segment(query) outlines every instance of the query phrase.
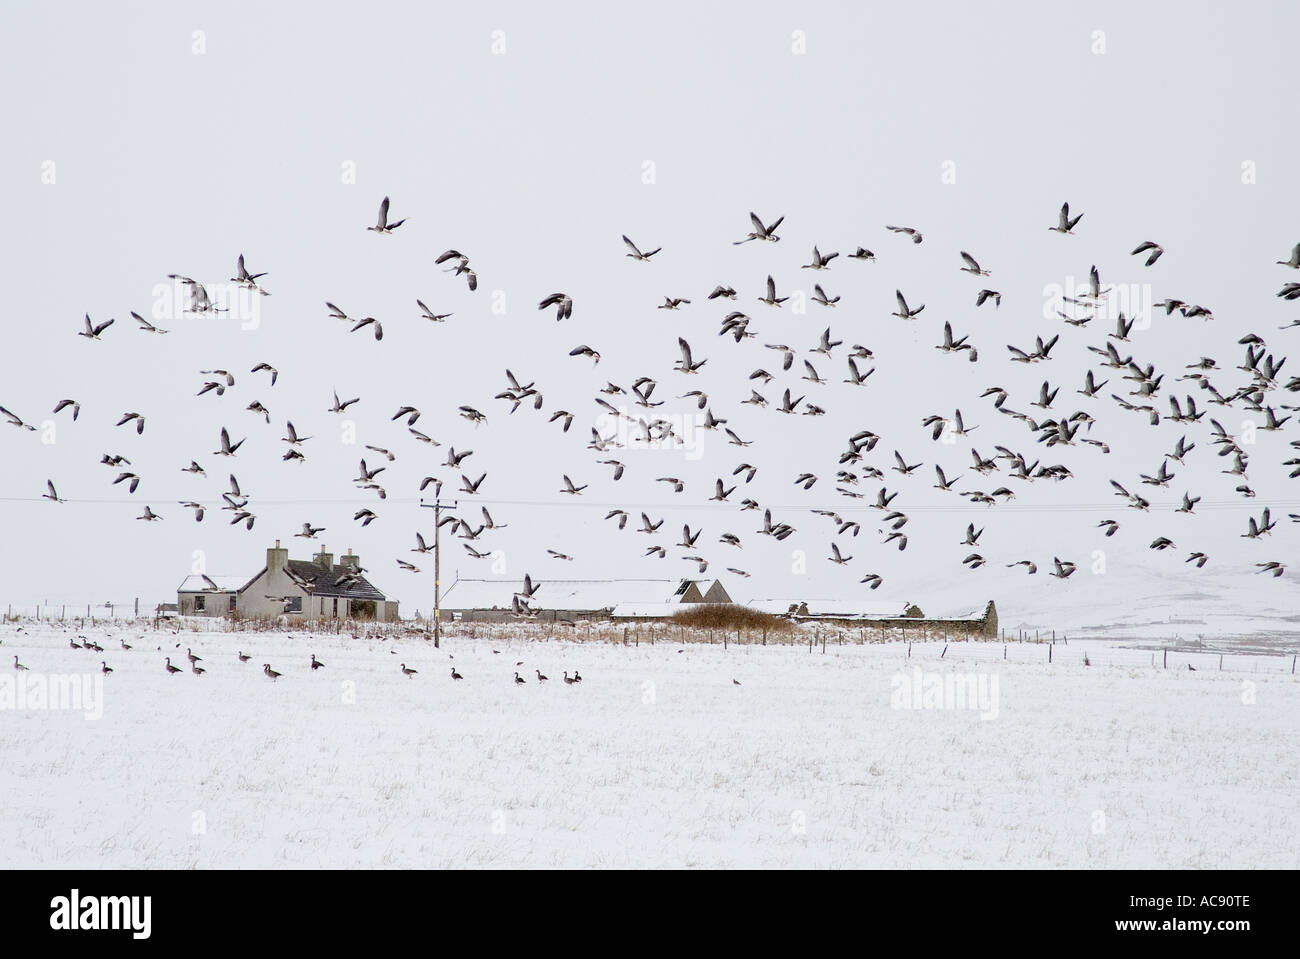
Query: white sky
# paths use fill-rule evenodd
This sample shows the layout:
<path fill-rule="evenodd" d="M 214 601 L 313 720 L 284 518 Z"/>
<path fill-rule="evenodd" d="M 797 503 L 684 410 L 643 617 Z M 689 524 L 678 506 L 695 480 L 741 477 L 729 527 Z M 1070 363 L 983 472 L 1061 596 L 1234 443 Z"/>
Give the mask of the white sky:
<path fill-rule="evenodd" d="M 430 607 L 432 560 L 408 552 L 432 515 L 416 506 L 422 476 L 460 477 L 442 466 L 448 446 L 475 450 L 464 466 L 501 529 L 472 545 L 498 551 L 510 577 L 695 576 L 683 553 L 704 555 L 735 597 L 890 597 L 940 609 L 996 597 L 1005 620 L 1065 592 L 1130 603 L 1178 578 L 1243 582 L 1242 606 L 1294 592 L 1295 577 L 1258 578 L 1253 563 L 1294 558 L 1300 497 L 1284 466 L 1297 421 L 1250 446 L 1253 501 L 1240 498 L 1209 440 L 1209 416 L 1238 435 L 1250 412 L 1213 406 L 1202 424 L 1150 426 L 1104 397 L 1127 383 L 1086 351 L 1114 327 L 1102 317 L 1082 331 L 1045 316 L 1046 286 L 1084 283 L 1093 263 L 1106 283 L 1210 306 L 1214 322 L 1158 314 L 1122 348 L 1166 375 L 1157 399 L 1204 393 L 1174 379 L 1203 353 L 1226 369 L 1213 380 L 1225 394 L 1245 382 L 1238 338 L 1254 331 L 1280 359 L 1300 309 L 1273 296 L 1299 274 L 1276 265 L 1300 238 L 1290 43 L 1300 16 L 1285 5 L 1087 4 L 1060 11 L 1033 4 L 662 4 L 633 10 L 506 4 L 464 6 L 192 4 L 5 4 L 0 13 L 0 70 L 9 90 L 0 186 L 8 302 L 0 358 L 0 404 L 52 435 L 0 426 L 0 508 L 5 602 L 169 601 L 201 550 L 208 573 L 252 575 L 275 537 L 305 558 L 318 546 L 292 536 L 309 520 L 335 555 L 353 547 L 377 584 L 411 611 Z M 663 413 L 695 411 L 676 396 L 698 387 L 751 447 L 741 450 L 708 433 L 698 459 L 667 451 L 587 451 L 599 387 L 654 375 Z M 165 317 L 166 337 L 137 332 L 128 311 L 165 316 L 169 272 L 222 284 L 243 252 L 268 289 L 255 330 L 228 318 Z M 838 453 L 860 428 L 883 436 L 871 457 L 910 519 L 906 553 L 884 545 L 870 478 L 855 502 L 834 492 Z M 1006 405 L 1041 418 L 1087 409 L 1111 449 L 1047 447 L 978 395 L 994 383 L 1012 391 Z M 829 411 L 819 419 L 742 406 L 753 368 L 780 369 L 766 343 L 790 343 L 832 384 L 800 382 L 801 365 L 759 390 L 774 403 L 786 386 Z M 1074 471 L 1074 481 L 1029 483 L 969 472 L 971 445 L 988 457 L 997 443 Z M 781 544 L 756 534 L 762 515 L 706 500 L 743 460 L 760 469 L 731 499 L 751 495 L 799 531 Z M 770 272 L 783 295 L 819 280 L 840 306 L 783 312 L 755 302 Z M 1012 486 L 1014 503 L 988 510 L 932 488 L 936 461 L 967 490 Z M 367 443 L 392 449 L 384 502 L 351 483 Z M 1197 446 L 1168 491 L 1140 485 L 1184 432 Z M 952 447 L 932 442 L 920 420 L 958 407 L 977 431 Z M 543 412 L 494 400 L 508 368 L 543 391 Z M 862 391 L 843 384 L 846 348 L 857 342 L 876 352 L 876 372 Z M 252 497 L 252 533 L 217 509 L 230 471 Z M 432 263 L 448 247 L 468 253 L 480 279 L 476 294 Z M 850 564 L 826 563 L 834 527 L 814 507 L 862 520 L 862 535 L 836 537 Z M 1006 347 L 1062 334 L 1050 363 L 1011 364 Z M 979 363 L 935 351 L 945 319 L 980 348 Z M 383 342 L 326 317 L 325 300 L 383 323 Z M 444 554 L 444 579 L 492 574 L 453 541 Z M 782 223 L 780 243 L 731 245 L 749 231 L 748 211 Z M 430 452 L 389 419 L 405 403 L 424 411 L 416 426 L 443 444 Z M 731 308 L 749 313 L 758 337 L 738 345 L 716 333 Z M 366 232 L 384 195 L 407 223 L 390 237 Z M 281 462 L 285 419 L 309 437 L 304 465 Z M 697 377 L 672 372 L 679 334 L 709 363 Z M 965 523 L 985 527 L 982 570 L 963 569 Z M 133 496 L 98 458 L 123 453 L 143 480 Z M 1154 501 L 1150 516 L 1123 508 L 1106 481 L 1116 479 Z M 574 316 L 560 324 L 535 304 L 555 290 L 574 296 Z M 214 367 L 231 370 L 237 382 L 224 396 L 194 396 Z M 1047 232 L 1064 200 L 1085 216 L 1073 237 Z M 1266 505 L 1282 523 L 1259 543 L 1239 536 Z M 927 310 L 910 324 L 892 317 L 896 287 Z M 117 321 L 98 343 L 76 337 L 84 315 Z M 1075 394 L 1088 367 L 1113 380 L 1093 401 Z M 823 275 L 801 270 L 814 246 L 842 254 Z M 826 326 L 845 343 L 830 362 L 809 352 Z M 247 441 L 233 460 L 213 455 L 221 426 Z M 1149 238 L 1168 251 L 1150 270 L 1128 251 Z M 1044 379 L 1062 388 L 1051 414 L 1030 407 Z M 660 253 L 648 264 L 625 258 L 621 233 Z M 893 449 L 924 466 L 907 479 L 889 471 Z M 633 532 L 641 509 L 667 521 L 656 537 Z M 1047 578 L 1053 555 L 1081 565 L 1070 581 Z M 341 417 L 326 413 L 333 389 L 362 401 Z M 674 548 L 684 522 L 705 529 L 694 551 Z M 1184 489 L 1204 498 L 1196 517 L 1173 513 Z M 144 435 L 113 424 L 128 409 L 148 416 Z M 963 275 L 958 251 L 969 250 L 993 276 Z M 65 396 L 84 404 L 78 422 L 49 412 Z M 635 517 L 619 534 L 602 504 L 620 504 Z M 437 326 L 419 318 L 415 298 L 454 317 Z M 1003 292 L 1001 309 L 973 307 L 983 286 Z M 248 371 L 262 359 L 281 370 L 276 387 Z M 716 283 L 737 287 L 737 303 L 704 299 Z M 920 228 L 923 245 L 884 231 L 885 223 Z M 566 354 L 582 342 L 602 352 L 600 366 Z M 177 501 L 192 498 L 212 506 L 201 525 Z M 558 408 L 577 414 L 568 434 L 546 419 Z M 1025 557 L 1041 565 L 1034 580 L 1004 565 Z M 618 484 L 597 460 L 614 457 L 629 467 Z M 560 495 L 563 473 L 589 488 L 578 498 Z M 666 294 L 693 300 L 676 313 L 655 309 Z M 1183 558 L 1204 549 L 1212 564 L 1190 574 Z M 478 428 L 456 414 L 462 403 L 488 414 Z M 875 264 L 846 260 L 859 243 L 877 252 Z M 1107 550 L 1107 575 L 1091 574 L 1092 550 Z M 368 505 L 381 517 L 365 530 L 351 516 Z M 1111 516 L 1124 527 L 1108 541 L 1094 527 Z M 71 503 L 40 500 L 47 477 Z M 886 577 L 874 594 L 857 582 L 869 570 Z M 271 409 L 271 425 L 244 408 L 256 399 Z M 479 523 L 478 502 L 461 495 L 462 515 Z M 209 471 L 206 480 L 180 472 L 192 457 Z M 1178 545 L 1163 554 L 1146 548 L 1160 534 Z M 809 492 L 792 484 L 805 470 L 820 477 Z M 741 536 L 742 551 L 716 542 L 724 530 Z M 341 420 L 355 422 L 357 444 L 342 442 Z M 147 503 L 164 522 L 136 521 Z M 1269 404 L 1299 403 L 1279 387 Z M 682 495 L 654 479 L 685 479 Z M 658 542 L 669 558 L 642 558 Z"/>

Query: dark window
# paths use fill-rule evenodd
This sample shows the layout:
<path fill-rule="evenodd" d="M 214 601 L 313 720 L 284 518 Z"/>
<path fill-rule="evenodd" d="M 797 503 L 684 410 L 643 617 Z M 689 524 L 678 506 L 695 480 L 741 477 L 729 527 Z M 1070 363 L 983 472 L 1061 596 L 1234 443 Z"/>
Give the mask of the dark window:
<path fill-rule="evenodd" d="M 205 611 L 205 605 L 206 597 L 202 595 L 196 595 L 194 602 L 194 607 L 195 611 Z"/>
<path fill-rule="evenodd" d="M 232 611 L 236 609 L 237 603 L 237 594 L 232 592 L 229 596 L 229 606 L 228 608 Z"/>
<path fill-rule="evenodd" d="M 338 599 L 334 597 L 333 602 L 333 616 L 336 617 L 338 616 Z"/>
<path fill-rule="evenodd" d="M 302 596 L 297 596 L 290 599 L 286 608 L 285 609 L 286 612 L 302 612 Z"/>

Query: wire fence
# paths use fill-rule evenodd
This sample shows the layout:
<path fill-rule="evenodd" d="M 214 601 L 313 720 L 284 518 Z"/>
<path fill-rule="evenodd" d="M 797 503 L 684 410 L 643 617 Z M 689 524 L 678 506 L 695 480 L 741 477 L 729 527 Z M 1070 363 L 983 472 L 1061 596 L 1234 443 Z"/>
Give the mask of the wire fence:
<path fill-rule="evenodd" d="M 667 644 L 672 646 L 709 645 L 727 650 L 733 647 L 799 647 L 814 655 L 853 646 L 892 645 L 903 660 L 930 667 L 970 664 L 993 669 L 998 663 L 1040 664 L 1070 668 L 1103 667 L 1287 675 L 1296 676 L 1300 656 L 1292 652 L 1271 652 L 1226 638 L 1218 648 L 1202 648 L 1183 642 L 1105 637 L 1069 638 L 1065 632 L 1015 630 L 996 636 L 924 625 L 909 627 L 863 624 L 859 626 L 797 624 L 788 629 L 709 629 L 658 622 L 622 623 L 595 618 L 574 623 L 471 622 L 443 620 L 442 638 L 500 643 L 550 641 L 592 642 L 633 647 Z M 158 617 L 158 605 L 133 599 L 119 602 L 6 604 L 6 622 L 136 623 L 209 632 L 277 631 L 348 633 L 359 640 L 407 636 L 432 640 L 432 622 L 426 618 L 384 622 L 330 619 L 288 625 L 277 618 L 235 620 L 225 617 Z"/>
<path fill-rule="evenodd" d="M 27 619 L 42 621 L 61 621 L 65 622 L 79 620 L 111 621 L 128 620 L 143 617 L 152 618 L 157 612 L 160 604 L 144 601 L 138 598 L 125 600 L 77 603 L 41 601 L 31 604 L 9 603 L 5 604 L 5 616 L 8 621 Z"/>

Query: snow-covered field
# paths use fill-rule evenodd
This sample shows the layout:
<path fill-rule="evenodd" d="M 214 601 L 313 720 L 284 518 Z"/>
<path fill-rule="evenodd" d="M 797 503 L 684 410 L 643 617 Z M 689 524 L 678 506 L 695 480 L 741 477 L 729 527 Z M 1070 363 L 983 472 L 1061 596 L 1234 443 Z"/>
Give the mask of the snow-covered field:
<path fill-rule="evenodd" d="M 1285 658 L 1219 654 L 1176 649 L 1168 655 L 1096 641 L 1044 644 L 959 643 L 892 643 L 763 646 L 665 642 L 635 646 L 547 638 L 518 627 L 488 636 L 445 636 L 441 650 L 417 638 L 356 640 L 345 634 L 178 632 L 122 623 L 92 626 L 30 622 L 0 624 L 0 867 L 1298 867 L 1300 684 Z M 15 683 L 47 684 L 52 675 L 98 674 L 101 658 L 115 670 L 103 680 L 102 719 L 87 719 L 84 710 L 14 708 Z M 187 667 L 187 646 L 208 673 L 167 675 L 162 658 Z M 68 648 L 78 632 L 102 644 L 104 654 Z M 969 690 L 975 709 L 944 696 Z M 577 669 L 584 682 L 565 686 L 561 675 Z M 262 673 L 263 662 L 284 673 L 274 682 Z M 311 653 L 327 665 L 312 673 Z"/>

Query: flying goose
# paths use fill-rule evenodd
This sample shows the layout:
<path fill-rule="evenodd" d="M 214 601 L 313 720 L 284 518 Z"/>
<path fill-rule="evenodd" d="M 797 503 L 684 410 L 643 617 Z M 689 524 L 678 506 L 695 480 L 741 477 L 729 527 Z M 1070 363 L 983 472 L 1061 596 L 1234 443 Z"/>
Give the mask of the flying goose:
<path fill-rule="evenodd" d="M 572 316 L 573 302 L 571 297 L 563 293 L 554 293 L 541 301 L 538 306 L 539 311 L 553 305 L 557 307 L 556 318 L 557 322 Z"/>
<path fill-rule="evenodd" d="M 982 269 L 977 261 L 967 252 L 961 251 L 960 256 L 967 265 L 961 268 L 961 271 L 970 273 L 976 276 L 987 276 L 991 275 L 989 271 Z"/>
<path fill-rule="evenodd" d="M 830 261 L 840 255 L 837 251 L 825 256 L 821 255 L 817 247 L 815 245 L 813 252 L 812 262 L 801 267 L 802 268 L 818 270 L 824 270 L 828 268 Z"/>
<path fill-rule="evenodd" d="M 140 516 L 136 518 L 137 520 L 156 521 L 163 519 L 160 514 L 153 513 L 150 507 L 147 504 L 144 509 L 144 513 Z"/>
<path fill-rule="evenodd" d="M 842 382 L 860 386 L 865 384 L 867 378 L 872 375 L 875 371 L 874 367 L 863 374 L 860 373 L 853 357 L 851 355 L 847 360 L 850 372 L 850 377 Z"/>
<path fill-rule="evenodd" d="M 900 311 L 890 314 L 905 319 L 912 319 L 925 309 L 924 304 L 915 309 L 910 309 L 903 295 L 900 290 L 896 290 L 896 300 Z"/>
<path fill-rule="evenodd" d="M 1080 214 L 1072 219 L 1069 217 L 1069 202 L 1063 204 L 1059 216 L 1058 225 L 1049 228 L 1049 230 L 1065 234 L 1071 234 L 1074 228 L 1081 219 L 1084 214 Z"/>
<path fill-rule="evenodd" d="M 54 502 L 65 502 L 67 501 L 59 497 L 52 481 L 47 479 L 47 487 L 48 491 L 46 494 L 42 494 L 42 498 L 48 499 Z"/>
<path fill-rule="evenodd" d="M 1148 267 L 1152 266 L 1160 257 L 1164 251 L 1162 247 L 1152 241 L 1145 241 L 1133 250 L 1130 255 L 1138 255 L 1148 251 L 1150 254 L 1146 260 L 1144 265 Z"/>
<path fill-rule="evenodd" d="M 245 440 L 242 439 L 236 443 L 232 445 L 230 439 L 227 429 L 223 427 L 220 434 L 220 444 L 221 448 L 217 451 L 214 451 L 212 455 L 234 456 Z"/>
<path fill-rule="evenodd" d="M 737 295 L 736 290 L 729 286 L 717 285 L 712 292 L 708 295 L 707 299 L 724 298 L 735 299 Z"/>
<path fill-rule="evenodd" d="M 913 228 L 907 227 L 886 226 L 887 230 L 910 237 L 914 244 L 920 244 L 923 239 L 922 234 Z"/>
<path fill-rule="evenodd" d="M 169 274 L 168 278 L 176 280 L 187 288 L 191 299 L 190 312 L 197 314 L 221 313 L 230 312 L 225 308 L 215 308 L 205 287 L 191 278 L 176 274 Z"/>
<path fill-rule="evenodd" d="M 739 245 L 752 240 L 762 240 L 776 242 L 781 238 L 774 233 L 784 219 L 784 215 L 766 227 L 752 210 L 749 214 L 754 230 L 741 241 L 733 241 L 733 245 Z"/>
<path fill-rule="evenodd" d="M 1291 252 L 1289 260 L 1283 261 L 1276 261 L 1277 264 L 1289 267 L 1295 269 L 1300 269 L 1300 243 L 1297 243 Z"/>
<path fill-rule="evenodd" d="M 813 301 L 827 307 L 834 307 L 842 297 L 838 296 L 829 299 L 820 285 L 814 285 L 814 290 Z"/>
<path fill-rule="evenodd" d="M 365 228 L 369 231 L 372 231 L 383 234 L 389 234 L 404 223 L 405 219 L 400 220 L 393 223 L 388 223 L 388 217 L 390 205 L 389 197 L 385 196 L 382 201 L 379 208 L 378 217 L 376 225 Z"/>
<path fill-rule="evenodd" d="M 167 334 L 169 330 L 158 328 L 135 312 L 133 311 L 129 314 L 138 322 L 140 331 L 147 332 L 151 332 L 159 334 Z"/>
<path fill-rule="evenodd" d="M 788 297 L 777 297 L 775 283 L 773 277 L 769 274 L 767 278 L 766 296 L 760 296 L 757 300 L 771 306 L 778 306 L 790 298 Z"/>
<path fill-rule="evenodd" d="M 8 424 L 24 430 L 35 432 L 37 428 L 26 423 L 19 417 L 3 407 L 0 407 L 0 413 L 6 417 Z M 100 462 L 107 462 L 107 458 L 104 460 Z"/>
<path fill-rule="evenodd" d="M 701 360 L 697 362 L 693 361 L 691 350 L 690 346 L 684 338 L 679 337 L 678 341 L 681 357 L 674 365 L 675 371 L 691 374 L 696 373 L 707 363 L 707 359 Z"/>
<path fill-rule="evenodd" d="M 1062 579 L 1066 579 L 1076 571 L 1076 565 L 1072 562 L 1063 562 L 1058 558 L 1054 558 L 1054 571 L 1049 574 L 1054 577 Z"/>
<path fill-rule="evenodd" d="M 787 388 L 784 392 L 781 406 L 777 408 L 779 412 L 790 414 L 795 412 L 798 405 L 806 398 L 802 396 L 792 401 L 790 390 Z M 727 431 L 729 435 L 734 435 L 729 428 Z"/>
<path fill-rule="evenodd" d="M 639 261 L 649 261 L 652 256 L 659 252 L 663 248 L 657 248 L 644 254 L 626 235 L 622 235 L 622 240 L 632 252 L 625 254 L 627 256 Z"/>
<path fill-rule="evenodd" d="M 454 314 L 452 313 L 440 314 L 436 314 L 429 309 L 421 300 L 417 299 L 417 305 L 421 311 L 421 317 L 434 322 L 442 322 Z"/>
<path fill-rule="evenodd" d="M 333 393 L 334 400 L 333 405 L 327 412 L 340 413 L 344 412 L 349 406 L 359 402 L 359 397 L 345 401 L 341 401 L 336 390 Z"/>
<path fill-rule="evenodd" d="M 84 319 L 85 329 L 83 332 L 79 332 L 78 335 L 95 340 L 99 340 L 102 333 L 116 321 L 111 318 L 103 323 L 98 325 L 93 325 L 87 313 Z"/>
<path fill-rule="evenodd" d="M 688 305 L 692 302 L 687 299 L 664 296 L 665 303 L 656 308 L 663 309 L 677 310 L 679 306 L 684 304 Z"/>
<path fill-rule="evenodd" d="M 563 476 L 565 486 L 559 492 L 571 494 L 578 495 L 590 484 L 585 484 L 579 487 L 574 485 L 570 478 L 566 475 Z"/>
<path fill-rule="evenodd" d="M 374 325 L 374 339 L 378 341 L 382 340 L 383 336 L 382 324 L 373 317 L 366 317 L 356 322 L 354 326 L 351 328 L 350 332 L 355 332 L 369 325 Z"/>
<path fill-rule="evenodd" d="M 256 281 L 261 277 L 267 275 L 265 272 L 250 274 L 245 267 L 244 255 L 242 253 L 238 256 L 237 265 L 237 275 L 229 280 L 241 287 L 256 291 L 264 296 L 269 295 Z"/>
<path fill-rule="evenodd" d="M 142 434 L 145 426 L 145 417 L 136 412 L 128 412 L 123 414 L 119 420 L 115 425 L 119 427 L 133 420 L 135 421 L 137 434 Z"/>

